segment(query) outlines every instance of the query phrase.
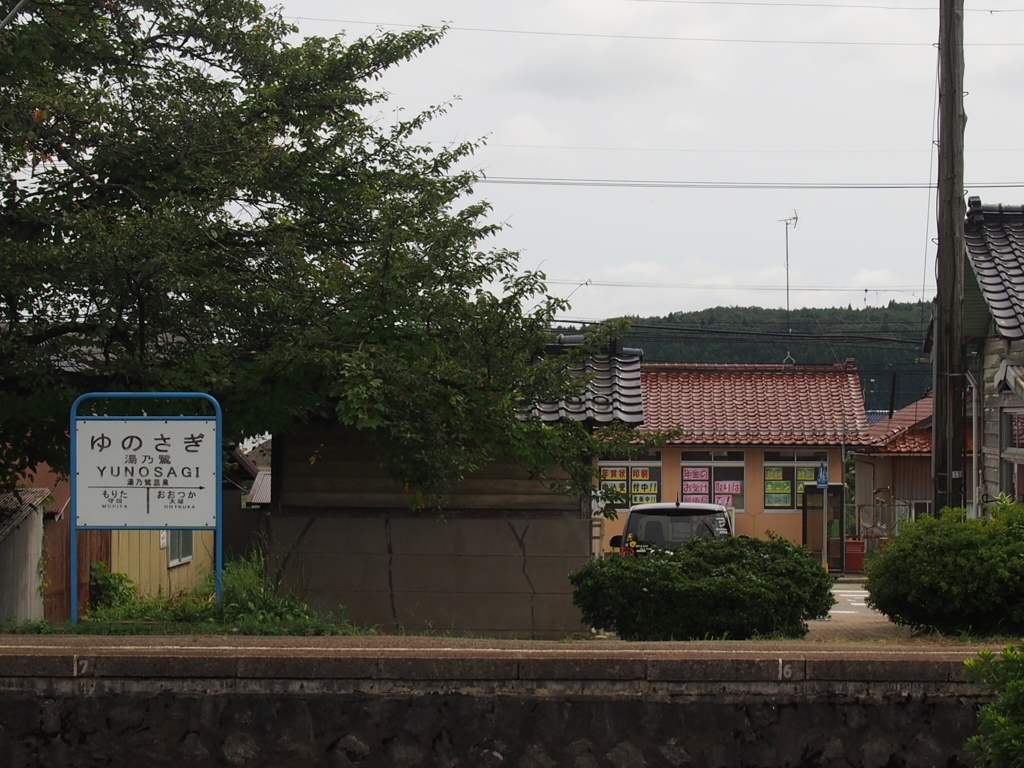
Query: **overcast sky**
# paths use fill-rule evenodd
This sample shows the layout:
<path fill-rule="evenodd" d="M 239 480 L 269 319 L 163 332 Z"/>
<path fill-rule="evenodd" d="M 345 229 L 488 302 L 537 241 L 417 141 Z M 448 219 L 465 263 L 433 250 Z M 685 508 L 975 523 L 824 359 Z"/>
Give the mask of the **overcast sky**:
<path fill-rule="evenodd" d="M 380 28 L 449 24 L 443 43 L 395 70 L 380 85 L 394 95 L 387 109 L 407 115 L 457 98 L 448 114 L 428 127 L 422 138 L 436 145 L 486 137 L 473 163 L 490 178 L 476 189 L 494 207 L 494 219 L 509 224 L 491 245 L 518 250 L 522 268 L 545 271 L 552 294 L 572 297 L 567 319 L 597 319 L 625 315 L 650 316 L 717 306 L 786 307 L 786 222 L 796 214 L 800 219 L 788 230 L 791 307 L 874 306 L 934 296 L 935 200 L 927 187 L 936 177 L 935 151 L 938 8 L 926 0 L 852 0 L 844 2 L 736 2 L 704 0 L 284 0 L 282 11 L 304 34 L 365 36 Z M 966 187 L 985 202 L 1023 203 L 1024 170 L 1024 0 L 970 0 L 965 13 Z"/>

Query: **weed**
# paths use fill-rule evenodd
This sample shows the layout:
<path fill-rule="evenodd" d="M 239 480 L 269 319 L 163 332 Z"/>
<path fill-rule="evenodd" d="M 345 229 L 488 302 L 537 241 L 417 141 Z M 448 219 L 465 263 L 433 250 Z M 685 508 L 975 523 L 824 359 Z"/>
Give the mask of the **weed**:
<path fill-rule="evenodd" d="M 293 592 L 282 592 L 280 586 L 267 574 L 265 558 L 260 551 L 227 563 L 223 570 L 222 602 L 218 604 L 215 593 L 215 576 L 211 574 L 194 590 L 150 597 L 140 595 L 137 587 L 127 575 L 113 572 L 103 563 L 93 563 L 90 582 L 92 606 L 76 627 L 69 624 L 51 625 L 45 622 L 0 625 L 0 632 L 30 634 L 54 632 L 84 634 L 218 634 L 279 635 L 372 634 L 377 630 L 358 627 L 346 618 L 344 605 L 335 612 L 322 614 L 301 601 Z"/>

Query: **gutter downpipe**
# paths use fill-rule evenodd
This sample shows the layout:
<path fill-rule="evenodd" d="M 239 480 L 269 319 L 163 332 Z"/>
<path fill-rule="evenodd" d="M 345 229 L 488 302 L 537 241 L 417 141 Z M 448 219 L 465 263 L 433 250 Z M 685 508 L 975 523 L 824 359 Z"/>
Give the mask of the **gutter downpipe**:
<path fill-rule="evenodd" d="M 979 419 L 979 399 L 978 382 L 968 369 L 965 374 L 972 388 L 972 489 L 972 495 L 970 517 L 979 518 L 980 467 L 978 431 Z"/>

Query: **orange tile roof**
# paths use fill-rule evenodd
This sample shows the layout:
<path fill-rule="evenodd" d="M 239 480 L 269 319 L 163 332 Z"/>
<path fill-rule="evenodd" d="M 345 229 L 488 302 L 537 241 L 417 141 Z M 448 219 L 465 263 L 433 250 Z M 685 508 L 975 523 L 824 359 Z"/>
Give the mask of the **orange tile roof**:
<path fill-rule="evenodd" d="M 872 447 L 870 453 L 930 456 L 932 451 L 932 440 L 930 424 L 927 428 L 907 430 L 887 439 L 882 443 Z M 968 442 L 970 437 L 966 435 Z"/>
<path fill-rule="evenodd" d="M 686 433 L 673 443 L 682 445 L 809 445 L 861 445 L 869 442 L 868 424 L 858 374 L 850 362 L 836 365 L 645 364 L 641 368 L 645 430 L 683 429 Z"/>
<path fill-rule="evenodd" d="M 932 451 L 932 427 L 933 405 L 932 394 L 930 391 L 919 400 L 894 413 L 891 418 L 882 420 L 871 426 L 872 444 L 866 449 L 865 453 L 910 456 L 930 456 Z M 969 422 L 964 425 L 964 450 L 967 454 L 973 450 L 973 439 Z"/>
<path fill-rule="evenodd" d="M 928 426 L 930 432 L 930 421 L 933 414 L 933 404 L 932 395 L 930 390 L 924 397 L 894 413 L 892 417 L 883 419 L 870 426 L 870 432 L 873 442 L 879 442 L 893 437 L 915 426 Z"/>

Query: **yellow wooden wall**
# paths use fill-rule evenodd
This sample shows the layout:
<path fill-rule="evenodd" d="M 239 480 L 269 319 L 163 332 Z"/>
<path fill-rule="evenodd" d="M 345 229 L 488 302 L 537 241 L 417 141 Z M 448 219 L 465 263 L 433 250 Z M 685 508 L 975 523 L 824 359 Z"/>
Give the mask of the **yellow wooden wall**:
<path fill-rule="evenodd" d="M 193 531 L 193 559 L 187 563 L 168 568 L 168 550 L 160 547 L 160 530 L 113 530 L 111 544 L 111 571 L 128 575 L 138 587 L 140 594 L 146 596 L 167 595 L 190 590 L 201 583 L 206 576 L 214 571 L 215 565 L 214 547 L 215 547 L 214 531 Z"/>

